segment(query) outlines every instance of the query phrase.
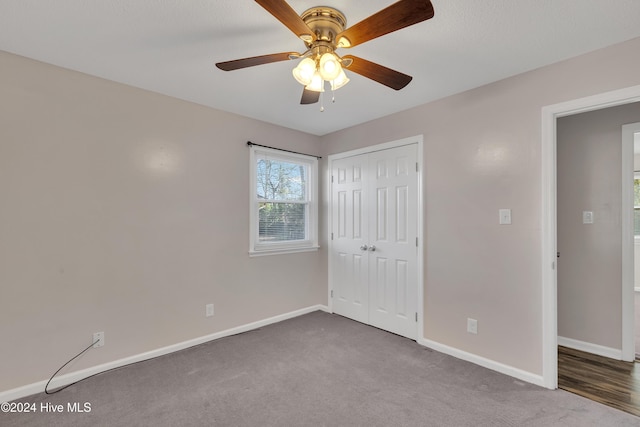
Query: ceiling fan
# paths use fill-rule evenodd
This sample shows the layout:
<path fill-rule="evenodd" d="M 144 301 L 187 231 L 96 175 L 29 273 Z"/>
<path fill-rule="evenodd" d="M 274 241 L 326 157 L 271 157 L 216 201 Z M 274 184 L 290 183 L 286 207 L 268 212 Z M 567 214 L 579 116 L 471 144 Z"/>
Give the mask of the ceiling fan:
<path fill-rule="evenodd" d="M 349 80 L 344 72 L 344 68 L 396 90 L 402 89 L 412 80 L 410 76 L 383 66 L 352 55 L 340 56 L 334 52 L 339 48 L 350 48 L 395 31 L 429 19 L 434 16 L 434 10 L 430 0 L 401 0 L 348 28 L 344 14 L 333 8 L 322 6 L 310 8 L 300 15 L 284 0 L 254 0 L 288 28 L 305 43 L 306 49 L 303 53 L 284 52 L 215 63 L 220 70 L 229 71 L 286 60 L 303 59 L 293 70 L 294 78 L 304 86 L 301 104 L 312 104 L 318 102 L 321 92 L 324 92 L 325 82 L 329 82 L 331 89 L 335 90 L 345 85 Z"/>

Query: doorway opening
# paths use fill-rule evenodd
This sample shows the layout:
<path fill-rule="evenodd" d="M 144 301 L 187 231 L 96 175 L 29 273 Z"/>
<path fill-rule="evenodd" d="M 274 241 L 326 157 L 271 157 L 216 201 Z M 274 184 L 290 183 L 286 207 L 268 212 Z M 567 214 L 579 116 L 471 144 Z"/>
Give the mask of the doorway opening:
<path fill-rule="evenodd" d="M 640 85 L 567 102 L 543 107 L 542 113 L 542 275 L 543 331 L 542 335 L 543 357 L 543 383 L 547 388 L 556 389 L 558 385 L 558 335 L 557 264 L 557 137 L 556 120 L 561 117 L 640 101 Z M 623 286 L 622 317 L 622 360 L 633 360 L 635 355 L 633 329 L 633 289 L 632 237 L 633 213 L 630 208 L 625 212 L 623 208 L 623 257 L 623 266 L 622 278 Z M 631 191 L 631 181 L 627 185 Z"/>

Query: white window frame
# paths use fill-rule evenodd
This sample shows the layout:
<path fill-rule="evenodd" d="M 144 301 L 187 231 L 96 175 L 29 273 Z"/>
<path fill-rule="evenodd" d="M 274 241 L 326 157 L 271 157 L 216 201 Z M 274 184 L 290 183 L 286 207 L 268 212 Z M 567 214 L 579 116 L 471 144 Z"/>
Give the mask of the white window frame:
<path fill-rule="evenodd" d="M 634 190 L 635 188 L 635 180 L 640 179 L 640 172 L 636 171 L 634 171 Z M 631 231 L 634 233 L 634 241 L 636 242 L 640 242 L 640 235 L 635 235 L 635 223 L 634 226 L 634 230 Z M 633 206 L 634 212 L 634 219 L 635 217 L 635 210 L 639 208 L 640 208 L 640 206 L 634 206 L 636 205 Z"/>
<path fill-rule="evenodd" d="M 261 147 L 255 145 L 250 147 L 250 247 L 249 252 L 250 256 L 276 255 L 312 251 L 317 251 L 319 247 L 318 241 L 318 161 L 316 157 L 293 153 Z M 307 185 L 307 205 L 306 240 L 284 241 L 265 243 L 259 241 L 259 217 L 258 204 L 262 201 L 257 198 L 257 160 L 260 155 L 266 155 L 274 160 L 289 161 L 307 164 L 309 173 Z"/>

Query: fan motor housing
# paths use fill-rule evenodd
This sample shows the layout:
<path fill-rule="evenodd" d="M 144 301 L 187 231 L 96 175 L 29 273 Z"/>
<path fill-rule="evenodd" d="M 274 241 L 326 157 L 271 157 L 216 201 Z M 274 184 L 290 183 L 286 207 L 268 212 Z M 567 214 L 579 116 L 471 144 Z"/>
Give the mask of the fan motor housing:
<path fill-rule="evenodd" d="M 346 27 L 347 23 L 345 15 L 341 12 L 333 8 L 321 6 L 311 8 L 302 13 L 301 18 L 314 33 L 316 37 L 316 41 L 327 42 L 335 48 L 336 35 L 342 32 Z M 307 43 L 307 47 L 311 47 L 313 43 Z"/>

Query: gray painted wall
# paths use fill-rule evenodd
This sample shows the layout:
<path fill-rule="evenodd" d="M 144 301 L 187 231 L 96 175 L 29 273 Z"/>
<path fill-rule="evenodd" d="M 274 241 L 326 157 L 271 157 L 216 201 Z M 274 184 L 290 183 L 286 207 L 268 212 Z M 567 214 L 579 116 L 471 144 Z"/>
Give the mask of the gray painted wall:
<path fill-rule="evenodd" d="M 0 324 L 0 392 L 46 379 L 60 366 L 89 343 L 93 332 L 105 331 L 106 346 L 83 356 L 65 373 L 131 356 L 317 304 L 326 304 L 327 262 L 321 253 L 249 258 L 249 153 L 246 140 L 319 154 L 320 138 L 0 52 Z M 215 317 L 205 318 L 205 303 L 215 303 Z"/>

